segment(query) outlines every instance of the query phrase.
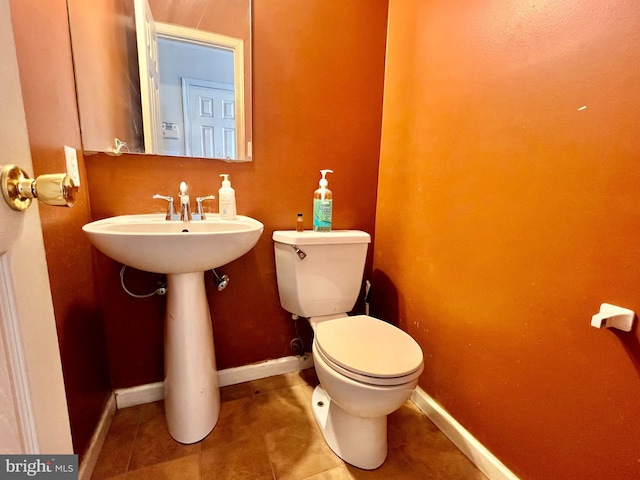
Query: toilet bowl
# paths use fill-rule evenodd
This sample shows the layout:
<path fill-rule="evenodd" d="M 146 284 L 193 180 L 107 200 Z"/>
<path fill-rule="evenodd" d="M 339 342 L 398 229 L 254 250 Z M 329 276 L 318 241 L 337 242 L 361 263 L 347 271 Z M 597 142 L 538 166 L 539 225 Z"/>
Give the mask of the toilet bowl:
<path fill-rule="evenodd" d="M 281 305 L 295 317 L 308 318 L 314 333 L 312 351 L 316 370 L 320 383 L 312 394 L 312 408 L 314 416 L 328 445 L 343 461 L 360 468 L 370 470 L 381 466 L 387 455 L 387 416 L 401 406 L 410 396 L 424 367 L 422 350 L 415 340 L 402 330 L 384 321 L 365 315 L 348 316 L 346 312 L 352 311 L 360 291 L 370 236 L 366 232 L 345 230 L 328 232 L 297 231 L 277 231 L 273 232 L 278 288 Z"/>
<path fill-rule="evenodd" d="M 398 409 L 410 396 L 423 369 L 423 356 L 420 347 L 407 333 L 383 321 L 364 315 L 344 317 L 317 323 L 317 319 L 309 320 L 314 328 L 313 357 L 320 384 L 314 391 L 312 398 L 312 407 L 315 418 L 330 448 L 346 462 L 363 469 L 376 469 L 384 462 L 387 452 L 387 415 Z"/>

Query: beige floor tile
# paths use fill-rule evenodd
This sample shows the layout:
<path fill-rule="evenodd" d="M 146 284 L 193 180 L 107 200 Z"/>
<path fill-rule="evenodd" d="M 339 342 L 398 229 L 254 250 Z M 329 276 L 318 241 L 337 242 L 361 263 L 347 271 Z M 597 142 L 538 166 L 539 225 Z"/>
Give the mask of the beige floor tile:
<path fill-rule="evenodd" d="M 311 411 L 311 397 L 308 391 L 301 385 L 276 390 L 254 396 L 254 400 L 258 408 L 262 428 L 265 433 L 280 429 L 288 426 L 297 424 L 308 425 L 315 425 L 315 420 Z"/>
<path fill-rule="evenodd" d="M 116 411 L 109 429 L 109 433 L 114 432 L 120 433 L 123 430 L 128 430 L 132 427 L 136 427 L 139 423 L 143 409 L 142 404 L 137 406 L 121 409 Z"/>
<path fill-rule="evenodd" d="M 278 480 L 298 480 L 324 472 L 342 464 L 341 460 L 330 450 L 320 432 L 315 426 L 297 424 L 274 431 L 265 435 L 267 447 L 274 471 Z"/>
<path fill-rule="evenodd" d="M 169 461 L 156 464 L 136 470 L 128 472 L 126 476 L 126 480 L 200 480 L 201 476 L 200 471 L 200 456 L 197 454 L 192 455 Z"/>
<path fill-rule="evenodd" d="M 253 436 L 252 438 L 230 444 L 222 445 L 217 448 L 205 450 L 201 453 L 202 461 L 202 480 L 273 480 L 274 476 L 264 440 L 261 436 Z"/>
<path fill-rule="evenodd" d="M 397 446 L 406 443 L 416 441 L 417 438 L 438 431 L 437 427 L 422 413 L 412 401 L 409 400 L 397 410 L 388 416 L 388 442 L 389 446 Z"/>
<path fill-rule="evenodd" d="M 345 466 L 349 476 L 345 478 L 359 480 L 387 480 L 391 479 L 396 480 L 421 480 L 423 477 L 418 476 L 405 457 L 397 448 L 390 448 L 385 461 L 382 466 L 374 470 L 363 470 L 347 464 Z"/>
<path fill-rule="evenodd" d="M 447 480 L 487 480 L 479 471 L 429 420 L 412 402 L 408 401 L 388 418 L 389 453 L 386 462 L 377 470 L 365 471 L 344 463 L 328 447 L 313 417 L 311 406 L 311 392 L 318 383 L 314 368 L 298 372 L 221 388 L 222 403 L 219 421 L 212 433 L 203 441 L 193 445 L 182 445 L 171 438 L 167 429 L 162 401 L 117 411 L 91 480 L 159 480 L 326 480 L 420 480 L 424 479 Z"/>
<path fill-rule="evenodd" d="M 437 480 L 486 480 L 485 476 L 475 467 L 465 455 L 461 452 L 439 431 L 435 431 L 416 438 L 413 442 L 407 443 L 398 447 L 421 478 L 427 478 Z"/>
<path fill-rule="evenodd" d="M 249 382 L 244 383 L 227 386 L 220 388 L 221 402 L 233 401 L 242 398 L 252 398 L 252 390 L 251 386 Z"/>
<path fill-rule="evenodd" d="M 131 435 L 110 433 L 105 440 L 97 462 L 92 475 L 92 480 L 103 480 L 116 475 L 126 473 L 135 439 L 135 429 Z"/>
<path fill-rule="evenodd" d="M 253 391 L 254 395 L 294 386 L 300 385 L 300 380 L 298 372 L 293 372 L 285 374 L 279 375 L 259 379 L 249 382 Z"/>
<path fill-rule="evenodd" d="M 156 417 L 160 417 L 164 418 L 165 413 L 164 406 L 164 402 L 162 399 L 161 401 L 151 402 L 153 403 L 144 404 L 139 406 L 140 410 L 140 422 L 143 423 L 151 419 Z"/>
<path fill-rule="evenodd" d="M 134 470 L 161 462 L 186 456 L 199 452 L 201 447 L 200 443 L 185 445 L 174 440 L 170 435 L 168 431 L 164 415 L 153 415 L 147 420 L 141 423 L 138 429 L 138 433 L 134 444 L 129 467 L 130 470 Z"/>
<path fill-rule="evenodd" d="M 349 480 L 353 478 L 344 466 L 339 466 L 329 470 L 307 477 L 302 480 Z"/>
<path fill-rule="evenodd" d="M 220 445 L 236 442 L 257 436 L 261 436 L 261 425 L 259 419 L 258 407 L 251 397 L 247 397 L 225 402 L 221 404 L 220 416 L 216 425 L 212 432 L 203 440 L 202 445 L 203 450 L 216 447 Z"/>
<path fill-rule="evenodd" d="M 116 412 L 110 426 L 108 434 L 103 445 L 97 462 L 92 475 L 92 480 L 103 480 L 126 472 L 137 432 L 141 409 L 137 407 L 123 409 Z"/>

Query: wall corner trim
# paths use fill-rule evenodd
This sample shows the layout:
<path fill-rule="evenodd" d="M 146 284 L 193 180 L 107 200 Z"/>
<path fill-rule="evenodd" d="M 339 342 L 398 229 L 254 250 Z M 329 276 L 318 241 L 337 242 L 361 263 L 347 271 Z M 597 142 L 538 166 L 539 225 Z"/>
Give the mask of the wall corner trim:
<path fill-rule="evenodd" d="M 491 480 L 520 480 L 483 445 L 476 439 L 441 406 L 421 388 L 417 387 L 412 395 L 411 399 L 422 412 L 432 421 L 481 472 Z"/>

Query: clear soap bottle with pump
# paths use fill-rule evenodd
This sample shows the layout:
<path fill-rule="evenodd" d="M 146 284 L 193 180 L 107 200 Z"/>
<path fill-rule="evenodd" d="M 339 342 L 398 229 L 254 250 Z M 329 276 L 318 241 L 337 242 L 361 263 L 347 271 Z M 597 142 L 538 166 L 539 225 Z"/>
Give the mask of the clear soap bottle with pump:
<path fill-rule="evenodd" d="M 327 232 L 331 231 L 332 225 L 332 192 L 327 188 L 328 182 L 326 179 L 326 173 L 333 173 L 332 170 L 325 169 L 320 171 L 322 176 L 321 180 L 319 182 L 319 188 L 314 192 L 313 211 L 313 230 L 319 232 Z"/>
<path fill-rule="evenodd" d="M 218 192 L 219 194 L 219 214 L 221 219 L 232 220 L 236 218 L 236 209 L 235 190 L 231 187 L 231 183 L 228 178 L 230 174 L 221 174 L 220 177 L 223 177 L 222 185 Z"/>

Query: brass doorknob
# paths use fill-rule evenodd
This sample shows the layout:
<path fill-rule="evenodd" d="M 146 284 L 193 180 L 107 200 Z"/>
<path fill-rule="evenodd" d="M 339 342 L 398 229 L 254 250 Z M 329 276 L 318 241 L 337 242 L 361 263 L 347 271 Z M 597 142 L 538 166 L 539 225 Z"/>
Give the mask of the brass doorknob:
<path fill-rule="evenodd" d="M 0 172 L 0 186 L 5 201 L 12 209 L 20 211 L 26 210 L 31 204 L 32 199 L 36 198 L 48 205 L 72 207 L 74 204 L 78 188 L 74 183 L 71 177 L 65 174 L 47 174 L 38 176 L 35 180 L 30 178 L 18 165 L 5 165 Z"/>

